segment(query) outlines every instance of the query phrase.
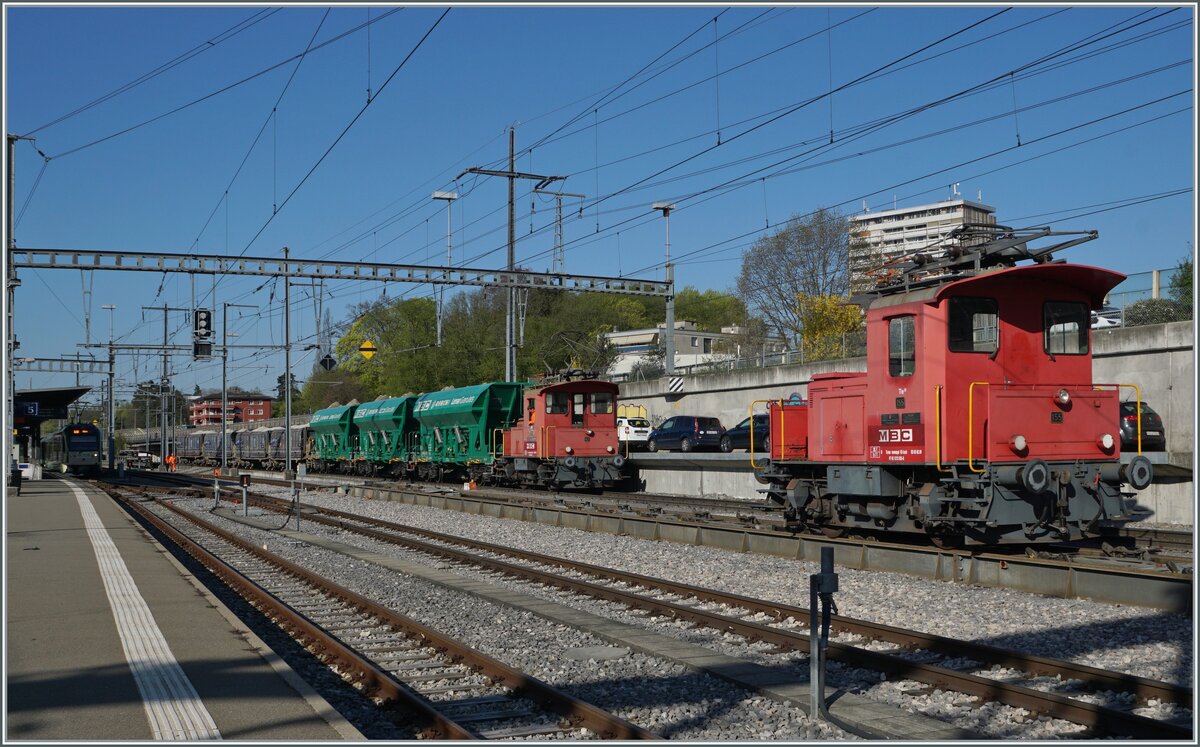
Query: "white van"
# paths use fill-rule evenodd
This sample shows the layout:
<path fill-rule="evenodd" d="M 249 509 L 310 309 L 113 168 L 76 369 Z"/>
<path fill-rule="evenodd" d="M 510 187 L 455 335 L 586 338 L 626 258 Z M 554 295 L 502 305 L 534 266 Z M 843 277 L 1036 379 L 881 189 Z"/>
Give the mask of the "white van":
<path fill-rule="evenodd" d="M 644 417 L 617 417 L 618 439 L 623 452 L 627 449 L 631 451 L 645 448 L 651 429 L 650 421 Z"/>

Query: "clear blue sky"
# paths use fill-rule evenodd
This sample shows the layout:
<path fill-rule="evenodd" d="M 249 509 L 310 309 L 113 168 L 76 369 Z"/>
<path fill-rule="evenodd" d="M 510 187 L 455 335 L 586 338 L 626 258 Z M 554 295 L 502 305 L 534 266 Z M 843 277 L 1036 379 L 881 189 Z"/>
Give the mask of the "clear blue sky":
<path fill-rule="evenodd" d="M 381 86 L 443 14 L 442 7 L 364 8 L 151 7 L 6 7 L 5 131 L 36 136 L 36 147 L 51 159 L 28 202 L 44 160 L 27 142 L 17 148 L 17 246 L 268 255 L 290 246 L 294 256 L 441 264 L 445 260 L 445 206 L 430 199 L 431 190 L 457 189 L 464 196 L 453 205 L 454 264 L 498 268 L 505 262 L 504 180 L 453 178 L 468 166 L 504 167 L 508 125 L 517 125 L 518 169 L 570 176 L 558 188 L 587 195 L 583 215 L 568 207 L 566 269 L 581 274 L 662 277 L 663 225 L 651 202 L 675 200 L 670 229 L 679 285 L 731 289 L 746 246 L 770 224 L 825 206 L 851 213 L 944 200 L 955 182 L 963 196 L 995 206 L 1000 223 L 1100 230 L 1101 239 L 1070 251 L 1069 258 L 1130 273 L 1171 267 L 1190 251 L 1195 232 L 1194 9 L 1188 7 L 910 7 L 452 8 L 382 91 Z M 110 303 L 121 342 L 159 342 L 162 313 L 142 313 L 142 305 L 211 306 L 211 280 L 143 273 L 24 271 L 16 305 L 21 357 L 73 355 L 84 340 L 83 286 L 91 282 L 91 339 L 108 339 Z M 229 310 L 240 344 L 281 342 L 281 285 L 231 277 L 217 287 L 217 301 L 255 304 L 259 310 Z M 552 203 L 531 197 L 522 183 L 517 206 L 518 262 L 537 271 L 550 268 Z M 231 384 L 271 389 L 282 370 L 282 354 L 240 352 L 231 359 Z M 120 136 L 93 142 L 194 101 L 303 52 L 367 21 L 377 22 L 238 86 Z M 173 365 L 179 389 L 220 387 L 220 365 L 177 358 Z M 327 307 L 339 322 L 351 305 L 380 295 L 379 285 L 336 283 L 327 288 Z M 293 293 L 293 338 L 311 343 L 315 314 L 303 288 Z M 117 375 L 129 383 L 157 376 L 157 360 L 122 358 Z M 365 105 L 369 88 L 377 97 L 272 220 L 272 215 Z M 56 120 L 178 59 L 168 70 L 55 124 Z M 74 376 L 21 375 L 17 387 L 67 385 Z M 428 286 L 390 285 L 388 295 L 429 295 Z M 173 342 L 189 342 L 182 315 L 171 315 Z M 294 371 L 302 380 L 313 363 L 311 353 L 294 355 Z"/>

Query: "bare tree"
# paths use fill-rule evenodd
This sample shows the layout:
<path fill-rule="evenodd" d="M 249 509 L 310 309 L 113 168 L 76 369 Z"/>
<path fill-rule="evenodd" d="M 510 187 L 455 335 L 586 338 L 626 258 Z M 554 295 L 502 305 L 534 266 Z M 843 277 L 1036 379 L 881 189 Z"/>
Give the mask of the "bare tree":
<path fill-rule="evenodd" d="M 849 252 L 848 222 L 845 216 L 835 209 L 820 208 L 805 219 L 795 215 L 773 234 L 761 238 L 745 253 L 737 287 L 742 299 L 785 337 L 792 348 L 800 344 L 803 325 L 797 301 L 798 295 L 843 297 L 847 294 L 849 280 L 848 264 Z"/>

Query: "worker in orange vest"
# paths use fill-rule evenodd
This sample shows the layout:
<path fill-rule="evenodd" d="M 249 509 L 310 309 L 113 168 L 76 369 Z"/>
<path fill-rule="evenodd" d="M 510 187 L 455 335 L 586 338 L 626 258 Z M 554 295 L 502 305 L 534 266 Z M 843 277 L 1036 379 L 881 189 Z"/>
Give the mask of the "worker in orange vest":
<path fill-rule="evenodd" d="M 177 457 L 173 454 L 168 454 L 166 461 L 169 471 L 173 472 L 177 470 L 176 469 Z"/>

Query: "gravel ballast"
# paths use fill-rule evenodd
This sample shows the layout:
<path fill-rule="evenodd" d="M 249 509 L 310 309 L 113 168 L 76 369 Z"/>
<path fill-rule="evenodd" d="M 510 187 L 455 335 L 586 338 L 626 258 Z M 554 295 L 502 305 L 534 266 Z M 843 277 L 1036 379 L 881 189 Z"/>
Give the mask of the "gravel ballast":
<path fill-rule="evenodd" d="M 557 627 L 556 635 L 546 639 L 540 618 L 466 597 L 446 611 L 427 606 L 436 597 L 429 584 L 322 550 L 281 542 L 279 537 L 260 531 L 273 550 L 374 598 L 382 588 L 406 615 L 417 598 L 430 626 L 463 625 L 462 634 L 447 630 L 465 641 L 549 681 L 594 690 L 606 687 L 614 668 L 634 667 L 630 674 L 646 697 L 620 715 L 657 731 L 657 723 L 692 724 L 663 735 L 685 739 L 804 739 L 807 718 L 797 709 L 718 683 L 726 692 L 710 696 L 693 678 L 708 679 L 669 662 L 646 663 L 640 654 L 574 668 L 565 656 L 546 662 L 546 652 L 605 643 L 594 636 Z M 1167 681 L 1191 684 L 1191 623 L 1181 616 L 1077 600 L 1067 600 L 926 580 L 895 574 L 839 569 L 841 588 L 836 600 L 843 615 L 1011 648 Z M 808 575 L 816 566 L 799 561 L 576 531 L 413 506 L 312 492 L 304 495 L 307 502 L 441 532 L 791 604 L 806 603 Z M 1034 718 L 1019 708 L 979 703 L 965 695 L 929 690 L 911 681 L 888 682 L 879 675 L 830 663 L 831 682 L 855 692 L 995 738 L 1033 739 L 1077 736 L 1082 729 L 1068 722 Z M 747 643 L 740 638 L 647 618 L 621 607 L 487 575 L 489 581 L 711 648 L 721 653 L 771 666 L 793 668 L 799 680 L 807 680 L 807 658 L 802 654 L 774 654 L 769 647 Z M 439 562 L 383 543 L 301 522 L 303 531 L 430 565 Z M 1162 717 L 1175 707 L 1139 708 L 1141 715 Z M 663 692 L 687 692 L 686 703 Z M 839 732 L 826 738 L 848 738 Z M 208 509 L 202 500 L 193 508 Z M 237 532 L 257 532 L 242 526 Z"/>
<path fill-rule="evenodd" d="M 577 648 L 606 645 L 606 640 L 508 607 L 497 605 L 414 578 L 210 514 L 211 501 L 179 500 L 175 504 L 202 514 L 204 518 L 313 571 L 571 693 L 671 739 L 715 741 L 755 739 L 792 741 L 806 738 L 809 720 L 799 709 L 760 697 L 716 678 L 700 674 L 673 662 L 635 652 L 617 659 L 576 661 L 565 653 Z M 304 532 L 397 555 L 404 554 L 391 546 L 361 540 L 347 533 L 301 522 Z M 855 738 L 830 724 L 817 723 L 817 739 L 840 740 Z M 259 517 L 274 522 L 277 515 Z"/>

